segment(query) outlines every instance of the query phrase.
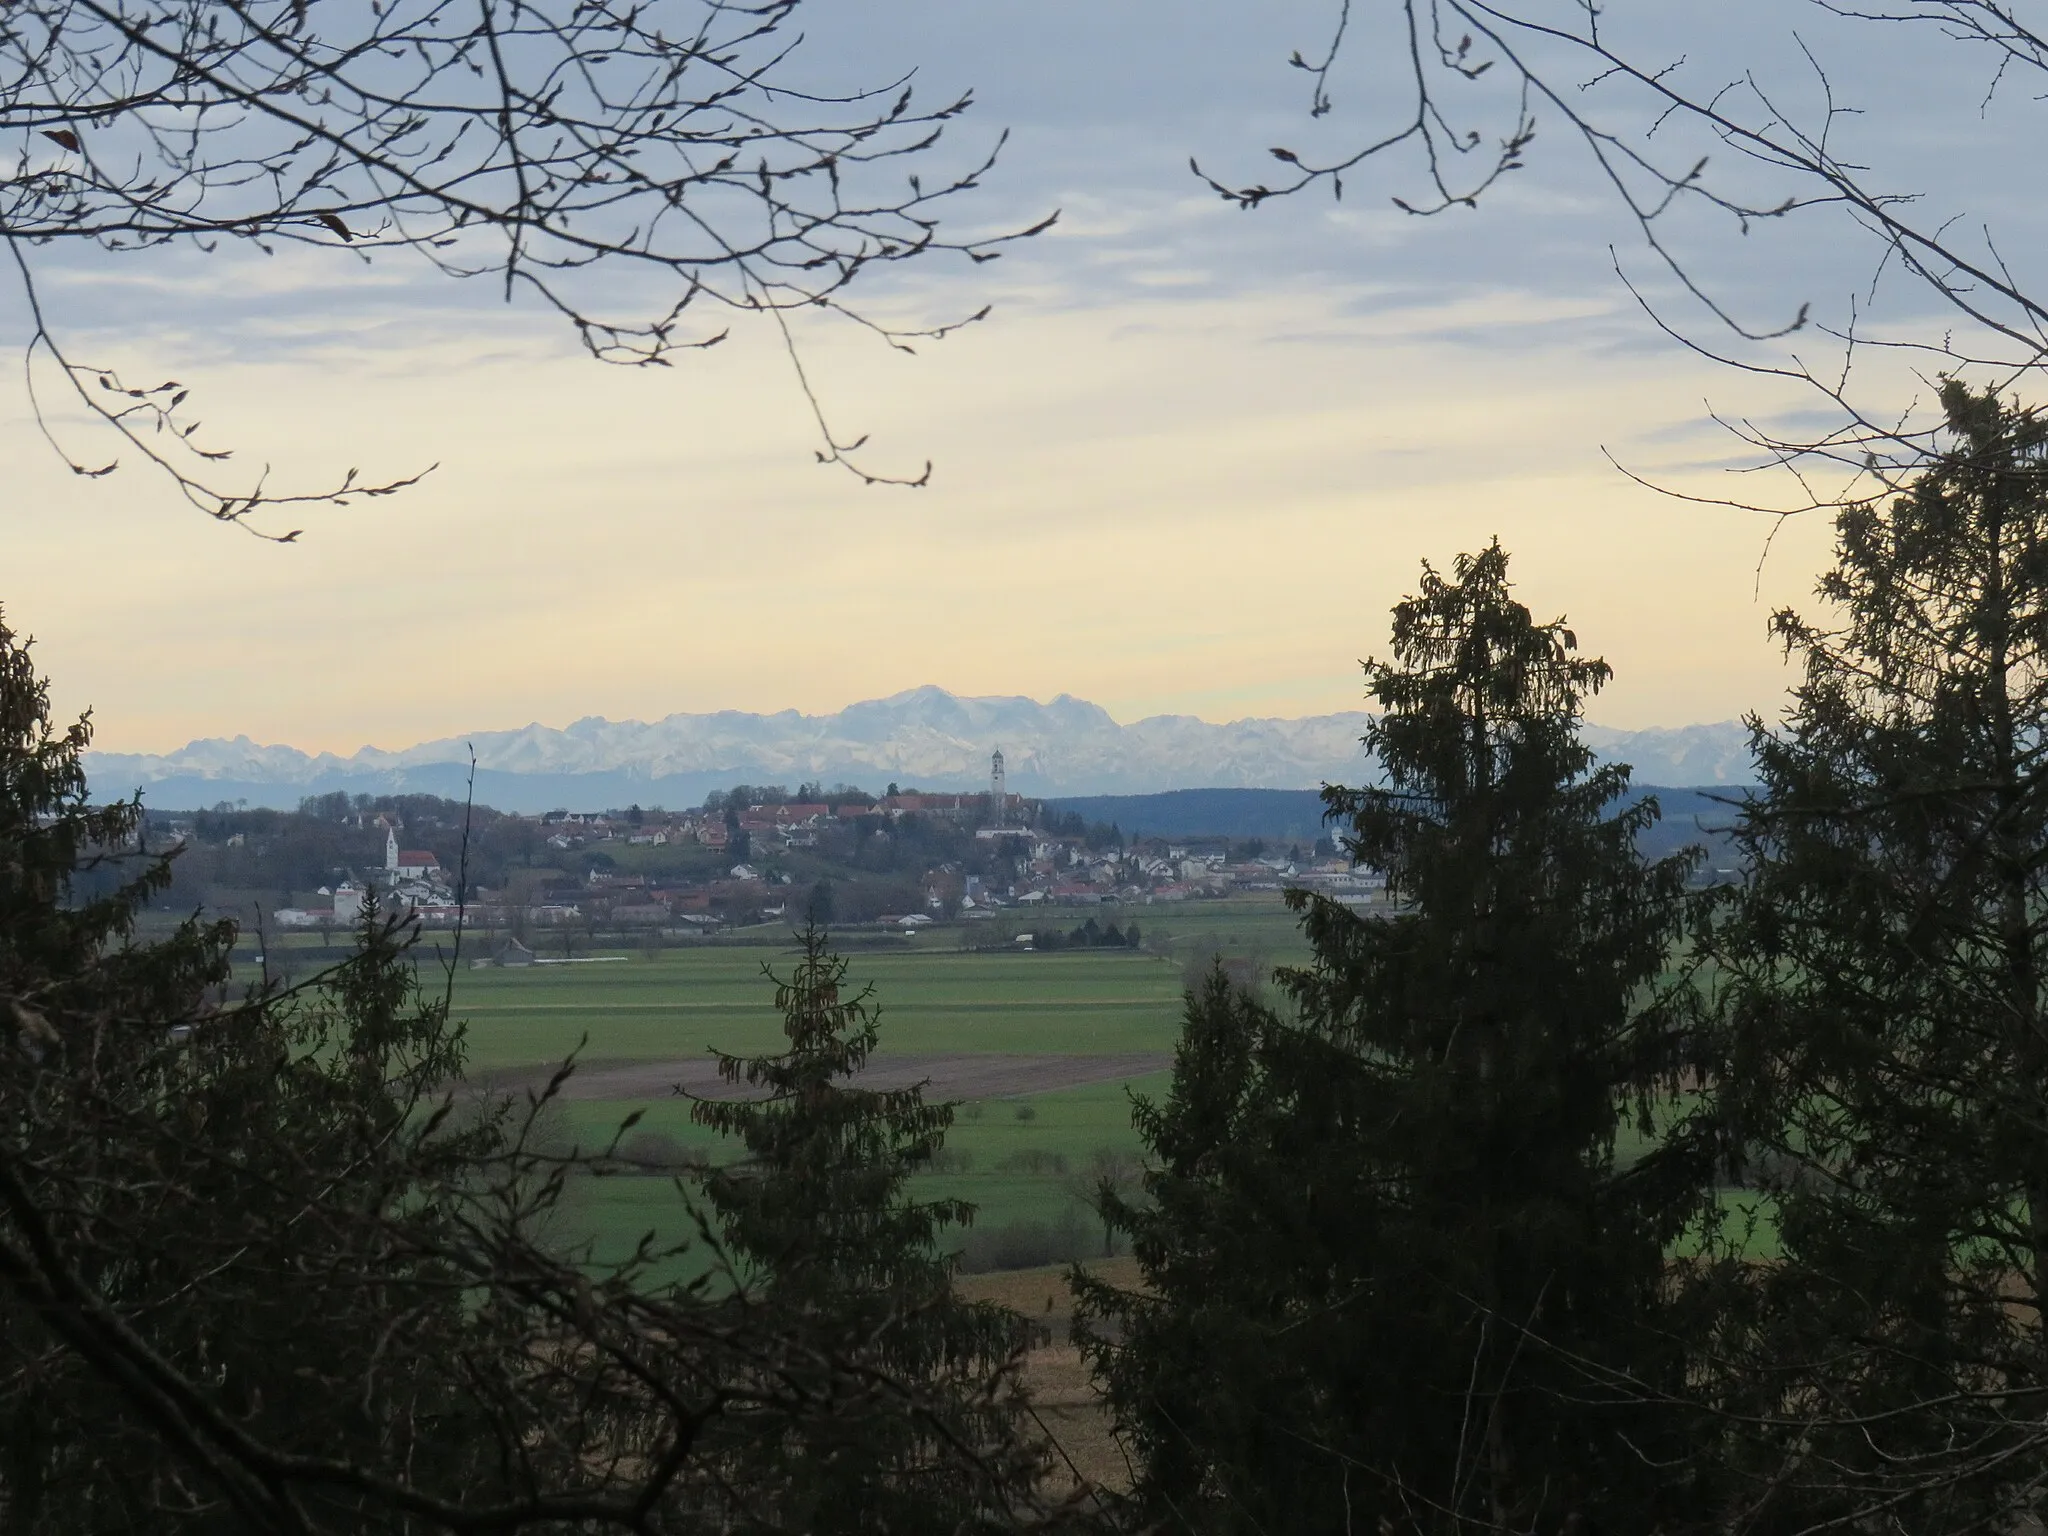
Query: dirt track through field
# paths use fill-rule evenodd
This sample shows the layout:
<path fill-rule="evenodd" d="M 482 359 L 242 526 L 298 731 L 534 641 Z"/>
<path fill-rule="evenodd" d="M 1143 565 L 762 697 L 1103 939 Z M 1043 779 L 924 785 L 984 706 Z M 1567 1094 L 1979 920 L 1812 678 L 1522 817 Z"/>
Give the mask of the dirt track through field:
<path fill-rule="evenodd" d="M 856 1082 L 863 1089 L 893 1090 L 924 1082 L 929 1100 L 971 1100 L 1014 1097 L 1153 1074 L 1170 1068 L 1173 1057 L 1165 1053 L 1022 1055 L 963 1053 L 877 1056 Z M 721 1081 L 714 1058 L 698 1057 L 668 1061 L 582 1063 L 563 1086 L 560 1097 L 569 1100 L 606 1101 L 652 1100 L 668 1097 L 677 1085 L 705 1099 L 748 1097 L 750 1089 Z M 486 1086 L 501 1091 L 543 1087 L 551 1073 L 538 1070 L 487 1075 Z"/>

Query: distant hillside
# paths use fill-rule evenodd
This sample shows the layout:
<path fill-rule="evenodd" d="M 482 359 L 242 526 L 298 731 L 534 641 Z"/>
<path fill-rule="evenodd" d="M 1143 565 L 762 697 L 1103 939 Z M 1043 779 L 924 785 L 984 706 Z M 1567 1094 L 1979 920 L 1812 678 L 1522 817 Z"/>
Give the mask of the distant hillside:
<path fill-rule="evenodd" d="M 1294 719 L 1249 718 L 1221 724 L 1170 714 L 1120 724 L 1097 705 L 1062 694 L 1046 704 L 1019 697 L 965 698 L 927 686 L 827 714 L 722 712 L 672 715 L 652 723 L 589 718 L 560 729 L 539 725 L 446 738 L 395 751 L 366 747 L 346 757 L 259 744 L 246 737 L 199 740 L 169 754 L 85 754 L 94 792 L 109 799 L 143 789 L 154 806 L 188 808 L 235 801 L 286 809 L 306 795 L 327 792 L 460 795 L 473 746 L 478 767 L 477 799 L 509 811 L 699 804 L 708 791 L 741 782 L 784 785 L 849 783 L 877 792 L 891 781 L 941 791 L 986 787 L 991 752 L 1004 752 L 1010 790 L 1032 796 L 1149 795 L 1196 785 L 1305 791 L 1327 782 L 1361 782 L 1372 772 L 1358 743 L 1369 718 L 1360 711 Z M 1632 762 L 1641 780 L 1693 784 L 1741 784 L 1751 777 L 1746 742 L 1738 722 L 1631 732 L 1588 726 L 1587 739 L 1603 757 Z"/>
<path fill-rule="evenodd" d="M 1089 821 L 1115 824 L 1127 837 L 1139 834 L 1167 837 L 1225 836 L 1236 839 L 1258 838 L 1276 842 L 1311 842 L 1325 833 L 1320 796 L 1316 791 L 1213 788 L 1175 791 L 1149 795 L 1064 797 L 1047 803 Z M 1740 792 L 1718 789 L 1672 788 L 1644 785 L 1630 794 L 1630 803 L 1654 794 L 1662 814 L 1659 822 L 1640 842 L 1646 856 L 1659 857 L 1693 843 L 1717 849 L 1723 841 L 1716 833 L 1733 819 L 1732 799 Z"/>
<path fill-rule="evenodd" d="M 1086 822 L 1115 824 L 1127 838 L 1142 835 L 1169 837 L 1205 836 L 1311 842 L 1324 834 L 1319 791 L 1296 790 L 1208 788 L 1169 791 L 1155 794 L 1063 797 L 1046 802 L 1054 808 L 1079 814 Z"/>

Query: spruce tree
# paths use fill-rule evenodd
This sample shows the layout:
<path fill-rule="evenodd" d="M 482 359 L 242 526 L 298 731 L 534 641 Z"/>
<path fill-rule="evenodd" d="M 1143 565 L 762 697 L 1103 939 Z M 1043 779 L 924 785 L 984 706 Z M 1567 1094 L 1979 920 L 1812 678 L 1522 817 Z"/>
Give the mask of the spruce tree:
<path fill-rule="evenodd" d="M 0 624 L 0 1236 L 0 1517 L 11 1531 L 361 1528 L 377 1498 L 265 1479 L 208 1427 L 216 1414 L 265 1454 L 322 1458 L 405 1475 L 419 1488 L 456 1499 L 486 1466 L 489 1437 L 446 1366 L 449 1350 L 481 1343 L 437 1264 L 416 1257 L 443 1222 L 423 1193 L 467 1167 L 490 1133 L 422 1125 L 431 1095 L 460 1068 L 459 1040 L 439 999 L 423 998 L 397 927 L 368 914 L 355 955 L 315 985 L 292 994 L 261 985 L 239 996 L 231 985 L 232 924 L 189 920 L 147 941 L 136 930 L 149 898 L 169 885 L 169 860 L 144 848 L 139 804 L 93 805 L 81 763 L 90 721 L 55 728 L 29 648 Z"/>
<path fill-rule="evenodd" d="M 1046 1467 L 1039 1447 L 1023 1435 L 1016 1369 L 1032 1330 L 1007 1308 L 958 1300 L 952 1291 L 956 1260 L 940 1247 L 947 1230 L 972 1221 L 973 1207 L 956 1199 L 913 1199 L 907 1183 L 942 1146 L 953 1106 L 925 1102 L 921 1086 L 871 1091 L 854 1082 L 880 1040 L 872 989 L 848 984 L 848 963 L 815 925 L 805 927 L 793 971 L 772 979 L 788 1045 L 782 1053 L 753 1057 L 720 1056 L 720 1073 L 750 1096 L 695 1100 L 692 1117 L 738 1142 L 744 1155 L 706 1174 L 703 1186 L 715 1227 L 751 1300 L 813 1340 L 822 1358 L 845 1358 L 912 1389 L 901 1414 L 797 1425 L 773 1436 L 740 1432 L 729 1477 L 756 1490 L 755 1502 L 788 1528 L 817 1532 L 947 1532 L 990 1524 L 1032 1504 Z"/>
<path fill-rule="evenodd" d="M 1498 542 L 1443 577 L 1425 565 L 1421 592 L 1395 608 L 1392 662 L 1367 664 L 1379 711 L 1366 737 L 1385 784 L 1324 792 L 1352 858 L 1386 875 L 1390 909 L 1368 913 L 1295 892 L 1314 962 L 1279 975 L 1285 1006 L 1267 1006 L 1233 988 L 1220 969 L 1191 997 L 1169 1096 L 1137 1117 L 1154 1161 L 1146 1203 L 1119 1206 L 1146 1283 L 1133 1292 L 1078 1278 L 1084 1344 L 1137 1459 L 1139 1513 L 1184 1530 L 1650 1530 L 1679 1506 L 1683 1480 L 1655 1464 L 1676 1449 L 1678 1426 L 1646 1405 L 1676 1382 L 1679 1363 L 1659 1337 L 1665 1249 L 1693 1208 L 1699 1168 L 1680 1144 L 1624 1160 L 1622 1133 L 1646 1130 L 1655 1096 L 1673 1084 L 1679 1038 L 1655 988 L 1681 924 L 1689 855 L 1646 864 L 1634 841 L 1657 812 L 1648 799 L 1619 808 L 1627 770 L 1595 766 L 1579 734 L 1583 704 L 1610 676 L 1561 622 L 1539 623 L 1512 595 Z"/>
<path fill-rule="evenodd" d="M 1712 1289 L 1714 1381 L 1749 1473 L 1741 1516 L 1759 1531 L 1868 1520 L 1918 1533 L 2015 1528 L 2038 1515 L 2048 1467 L 2048 1338 L 2041 1314 L 2048 1249 L 2048 800 L 2048 425 L 2035 413 L 1951 381 L 1943 387 L 1948 447 L 1896 496 L 1843 510 L 1817 619 L 1781 611 L 1772 623 L 1802 675 L 1779 728 L 1751 720 L 1761 790 L 1736 827 L 1749 877 L 1701 942 L 1724 986 L 1713 1111 L 1757 1196 L 1757 1223 L 1728 1227 Z"/>

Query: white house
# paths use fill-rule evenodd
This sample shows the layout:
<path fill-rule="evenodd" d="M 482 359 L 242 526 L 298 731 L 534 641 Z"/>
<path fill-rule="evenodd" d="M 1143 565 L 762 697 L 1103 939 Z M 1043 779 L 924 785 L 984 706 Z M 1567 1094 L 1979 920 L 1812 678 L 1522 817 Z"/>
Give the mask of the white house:
<path fill-rule="evenodd" d="M 361 920 L 364 896 L 363 889 L 352 881 L 346 881 L 334 888 L 333 894 L 334 921 L 339 925 L 352 926 Z"/>

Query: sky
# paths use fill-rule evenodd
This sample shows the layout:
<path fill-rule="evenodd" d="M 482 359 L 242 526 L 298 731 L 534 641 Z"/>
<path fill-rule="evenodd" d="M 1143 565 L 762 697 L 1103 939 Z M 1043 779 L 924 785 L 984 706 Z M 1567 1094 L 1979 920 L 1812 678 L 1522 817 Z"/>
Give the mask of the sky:
<path fill-rule="evenodd" d="M 863 300 L 879 317 L 923 324 L 994 305 L 989 320 L 904 357 L 854 327 L 806 318 L 796 340 L 838 431 L 871 436 L 864 462 L 887 472 L 935 465 L 924 490 L 870 486 L 814 461 L 815 430 L 774 331 L 756 324 L 659 372 L 604 368 L 549 316 L 393 256 L 366 263 L 345 252 L 46 258 L 49 308 L 79 354 L 190 383 L 210 434 L 285 481 L 433 472 L 403 495 L 305 515 L 301 540 L 282 548 L 209 524 L 137 468 L 81 481 L 40 441 L 18 384 L 0 383 L 8 622 L 34 637 L 60 710 L 93 709 L 100 748 L 156 752 L 217 734 L 345 753 L 477 730 L 720 709 L 823 711 L 930 682 L 963 694 L 1079 695 L 1124 720 L 1170 712 L 1218 720 L 1360 708 L 1359 659 L 1385 649 L 1389 611 L 1420 571 L 1501 537 L 1531 608 L 1564 616 L 1617 673 L 1591 717 L 1627 729 L 1774 710 L 1789 676 L 1764 631 L 1773 607 L 1805 603 L 1830 541 L 1820 517 L 1785 522 L 1658 495 L 1615 467 L 1709 496 L 1770 495 L 1711 412 L 1805 421 L 1814 403 L 1789 384 L 1722 369 L 1663 336 L 1614 274 L 1614 260 L 1668 299 L 1637 238 L 1571 142 L 1540 134 L 1529 168 L 1475 210 L 1415 220 L 1388 200 L 1415 191 L 1411 165 L 1353 177 L 1342 203 L 1320 195 L 1236 211 L 1190 176 L 1190 154 L 1234 182 L 1269 176 L 1268 147 L 1354 144 L 1397 102 L 1366 4 L 1329 117 L 1309 123 L 1304 78 L 1285 58 L 1322 40 L 1335 0 L 814 0 L 800 66 L 823 80 L 887 78 L 908 68 L 935 98 L 972 85 L 978 104 L 949 139 L 963 159 L 1010 130 L 999 167 L 959 210 L 963 228 L 999 230 L 1060 209 L 1057 227 L 992 264 L 913 265 L 881 276 Z M 1832 62 L 1837 89 L 1884 105 L 1851 124 L 1882 171 L 2041 246 L 2009 174 L 2015 141 L 2004 102 L 1979 112 L 1980 68 L 1780 3 L 1690 7 L 1634 0 L 1608 12 L 1698 71 L 1751 67 L 1807 96 L 1791 24 Z M 1824 210 L 1741 236 L 1706 220 L 1679 229 L 1735 307 L 1762 322 L 1812 300 L 1833 314 L 1869 275 L 1870 248 Z M 60 411 L 54 425 L 82 459 L 106 451 Z M 1939 324 L 1906 292 L 1888 314 L 1902 328 Z M 1893 359 L 1888 399 L 1927 392 Z M 24 317 L 4 296 L 0 329 L 18 347 Z"/>

